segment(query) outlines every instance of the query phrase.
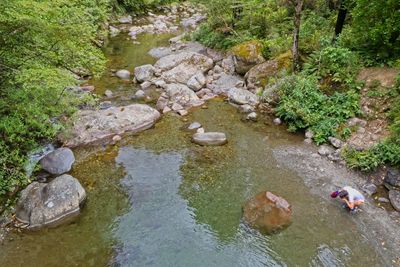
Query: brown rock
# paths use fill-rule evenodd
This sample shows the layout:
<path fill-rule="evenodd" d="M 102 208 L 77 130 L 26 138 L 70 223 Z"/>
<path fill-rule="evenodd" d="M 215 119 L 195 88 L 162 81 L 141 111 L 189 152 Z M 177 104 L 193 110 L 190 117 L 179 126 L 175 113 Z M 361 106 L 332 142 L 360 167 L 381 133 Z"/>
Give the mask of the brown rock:
<path fill-rule="evenodd" d="M 283 229 L 289 226 L 291 222 L 291 217 L 292 211 L 291 206 L 286 200 L 267 191 L 265 191 L 260 193 L 246 203 L 244 207 L 244 213 L 243 215 L 245 220 L 249 225 L 269 234 Z"/>

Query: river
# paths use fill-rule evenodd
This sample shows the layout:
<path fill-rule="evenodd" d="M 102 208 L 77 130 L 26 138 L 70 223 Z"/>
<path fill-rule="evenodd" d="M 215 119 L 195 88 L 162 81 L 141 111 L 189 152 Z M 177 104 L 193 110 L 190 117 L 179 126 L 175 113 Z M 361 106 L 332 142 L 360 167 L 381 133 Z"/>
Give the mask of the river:
<path fill-rule="evenodd" d="M 185 119 L 172 114 L 164 116 L 153 128 L 138 135 L 126 137 L 116 146 L 81 148 L 74 150 L 77 160 L 71 174 L 80 180 L 87 191 L 88 199 L 79 218 L 70 224 L 34 232 L 13 232 L 8 235 L 0 250 L 0 266 L 238 266 L 385 266 L 382 256 L 357 223 L 341 208 L 339 203 L 312 191 L 300 174 L 288 167 L 285 161 L 291 159 L 277 156 L 281 148 L 301 148 L 305 146 L 301 136 L 288 133 L 284 126 L 276 126 L 271 123 L 271 118 L 262 118 L 256 123 L 246 122 L 234 107 L 219 98 L 208 103 L 208 108 L 194 109 Z M 241 220 L 242 206 L 250 198 L 263 190 L 269 190 L 287 199 L 293 205 L 293 225 L 278 234 L 267 236 L 247 227 Z M 141 35 L 138 40 L 141 44 L 132 44 L 123 34 L 110 40 L 104 50 L 109 60 L 108 70 L 124 68 L 132 71 L 135 66 L 156 62 L 146 53 L 150 48 L 167 44 L 170 35 Z M 103 77 L 93 82 L 99 95 L 109 88 L 115 93 L 112 102 L 122 105 L 134 102 L 130 98 L 138 88 L 113 77 L 107 72 Z M 220 131 L 226 133 L 229 141 L 227 145 L 219 147 L 201 147 L 191 143 L 191 133 L 185 130 L 187 123 L 199 121 L 207 131 Z"/>

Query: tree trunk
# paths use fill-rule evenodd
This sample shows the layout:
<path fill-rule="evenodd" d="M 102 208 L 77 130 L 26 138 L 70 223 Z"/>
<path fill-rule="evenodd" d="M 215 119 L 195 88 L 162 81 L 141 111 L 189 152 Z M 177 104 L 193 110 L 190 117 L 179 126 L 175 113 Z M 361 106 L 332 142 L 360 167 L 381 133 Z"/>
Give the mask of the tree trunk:
<path fill-rule="evenodd" d="M 342 31 L 345 21 L 347 13 L 347 8 L 344 3 L 345 1 L 346 0 L 342 0 L 340 4 L 340 6 L 336 23 L 335 29 L 335 33 L 334 37 L 333 42 L 335 42 L 337 38 Z"/>
<path fill-rule="evenodd" d="M 293 70 L 294 72 L 298 71 L 300 67 L 299 60 L 299 54 L 298 50 L 299 42 L 300 24 L 301 20 L 301 13 L 303 5 L 304 0 L 297 0 L 292 2 L 295 4 L 294 29 L 293 36 L 293 45 L 292 49 L 293 61 Z"/>

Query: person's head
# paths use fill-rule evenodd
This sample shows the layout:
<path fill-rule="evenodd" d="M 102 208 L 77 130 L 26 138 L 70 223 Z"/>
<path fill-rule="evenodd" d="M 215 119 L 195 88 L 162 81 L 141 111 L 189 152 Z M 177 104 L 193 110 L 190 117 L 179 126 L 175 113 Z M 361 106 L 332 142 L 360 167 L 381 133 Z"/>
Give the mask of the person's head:
<path fill-rule="evenodd" d="M 348 192 L 346 190 L 342 190 L 339 194 L 339 196 L 342 200 L 343 199 L 348 197 Z"/>

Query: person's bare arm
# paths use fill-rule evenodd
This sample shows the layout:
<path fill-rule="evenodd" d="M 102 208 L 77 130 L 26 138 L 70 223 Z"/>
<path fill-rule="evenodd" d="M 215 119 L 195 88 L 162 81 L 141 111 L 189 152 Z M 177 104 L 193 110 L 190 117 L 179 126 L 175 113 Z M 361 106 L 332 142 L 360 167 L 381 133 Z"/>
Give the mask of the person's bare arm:
<path fill-rule="evenodd" d="M 353 202 L 349 202 L 347 199 L 343 199 L 347 205 L 350 209 L 354 209 L 354 203 Z"/>

